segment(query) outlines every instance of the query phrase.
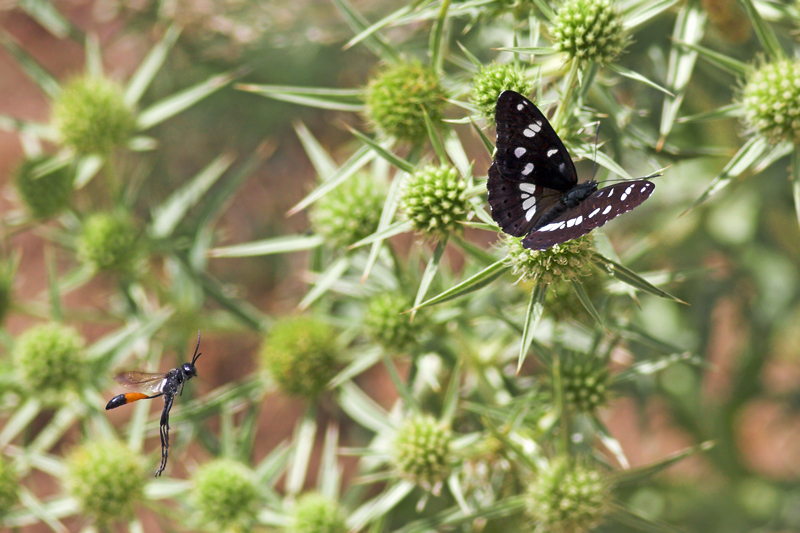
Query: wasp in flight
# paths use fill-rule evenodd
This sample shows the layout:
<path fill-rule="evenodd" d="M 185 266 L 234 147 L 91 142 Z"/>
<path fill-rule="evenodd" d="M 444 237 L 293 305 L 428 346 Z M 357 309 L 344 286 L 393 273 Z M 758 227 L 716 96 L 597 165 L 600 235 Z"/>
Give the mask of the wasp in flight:
<path fill-rule="evenodd" d="M 106 411 L 144 399 L 151 399 L 163 396 L 164 404 L 160 421 L 160 433 L 162 453 L 161 464 L 154 476 L 159 477 L 166 467 L 168 455 L 169 441 L 169 416 L 176 394 L 182 394 L 185 382 L 198 375 L 194 364 L 202 353 L 198 353 L 200 342 L 200 334 L 198 331 L 198 341 L 191 363 L 185 363 L 180 366 L 165 373 L 149 373 L 134 371 L 119 373 L 114 379 L 123 386 L 138 391 L 129 393 L 120 394 L 111 399 L 106 406 Z"/>

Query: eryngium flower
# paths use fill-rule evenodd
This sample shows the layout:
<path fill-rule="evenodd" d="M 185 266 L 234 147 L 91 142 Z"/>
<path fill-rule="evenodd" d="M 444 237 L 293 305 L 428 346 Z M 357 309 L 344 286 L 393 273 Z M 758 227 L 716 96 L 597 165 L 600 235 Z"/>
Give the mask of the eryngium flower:
<path fill-rule="evenodd" d="M 623 26 L 622 17 L 610 0 L 566 0 L 558 10 L 551 32 L 557 49 L 568 54 L 571 59 L 594 62 L 602 64 L 614 61 L 628 44 L 629 38 Z"/>
<path fill-rule="evenodd" d="M 446 480 L 452 470 L 453 456 L 451 449 L 452 434 L 448 426 L 429 415 L 415 415 L 404 423 L 397 431 L 394 442 L 393 455 L 393 463 L 398 473 L 403 477 L 419 485 L 428 490 L 437 490 L 437 486 Z"/>
<path fill-rule="evenodd" d="M 259 499 L 259 495 L 252 472 L 245 465 L 230 459 L 217 459 L 203 465 L 192 476 L 192 497 L 198 521 L 204 529 L 212 531 L 250 531 L 250 527 L 255 519 Z"/>
<path fill-rule="evenodd" d="M 393 352 L 401 352 L 411 345 L 416 342 L 416 336 L 419 331 L 419 320 L 411 322 L 411 315 L 405 312 L 411 308 L 412 302 L 405 296 L 399 293 L 387 292 L 374 297 L 369 303 L 364 318 L 364 323 L 367 334 L 386 349 Z"/>
<path fill-rule="evenodd" d="M 288 533 L 346 533 L 350 530 L 345 521 L 341 508 L 337 502 L 321 494 L 315 493 L 307 493 L 299 498 L 292 513 L 292 521 L 288 528 Z"/>
<path fill-rule="evenodd" d="M 579 238 L 555 245 L 545 250 L 533 250 L 522 247 L 522 239 L 511 237 L 506 238 L 508 249 L 508 260 L 512 268 L 513 273 L 519 276 L 521 280 L 530 280 L 540 283 L 551 284 L 566 281 L 578 280 L 591 274 L 592 258 L 594 252 L 593 239 L 592 235 L 586 235 Z"/>
<path fill-rule="evenodd" d="M 99 270 L 123 273 L 131 273 L 136 267 L 140 259 L 138 237 L 139 232 L 132 220 L 126 213 L 96 213 L 91 215 L 85 220 L 82 232 L 78 239 L 77 252 L 79 258 L 82 262 L 91 264 Z"/>
<path fill-rule="evenodd" d="M 745 110 L 745 121 L 750 129 L 775 144 L 785 141 L 789 141 L 796 145 L 800 145 L 800 60 L 781 60 L 764 64 L 751 72 L 746 81 L 741 100 Z"/>
<path fill-rule="evenodd" d="M 369 82 L 366 91 L 367 118 L 380 131 L 399 140 L 415 143 L 420 142 L 427 138 L 427 131 L 423 113 L 424 108 L 435 125 L 443 118 L 446 94 L 435 72 L 417 62 L 397 64 L 384 70 Z"/>
<path fill-rule="evenodd" d="M 344 248 L 374 233 L 378 225 L 386 196 L 384 189 L 376 181 L 366 174 L 356 174 L 317 202 L 310 214 L 310 221 L 315 233 L 324 236 L 327 242 L 338 248 Z"/>
<path fill-rule="evenodd" d="M 438 238 L 446 237 L 453 232 L 462 230 L 459 221 L 464 220 L 468 207 L 468 202 L 465 196 L 466 185 L 459 175 L 457 169 L 447 166 L 428 166 L 409 176 L 401 202 L 402 209 L 407 217 L 412 223 L 415 231 Z"/>
<path fill-rule="evenodd" d="M 53 158 L 39 157 L 25 160 L 15 171 L 15 185 L 21 200 L 32 217 L 39 219 L 48 218 L 57 214 L 69 207 L 73 194 L 74 173 L 69 165 L 54 164 Z"/>
<path fill-rule="evenodd" d="M 12 356 L 14 366 L 21 386 L 32 395 L 42 396 L 49 400 L 57 400 L 67 391 L 79 388 L 85 375 L 84 340 L 73 328 L 54 322 L 32 327 L 20 335 L 14 345 Z"/>
<path fill-rule="evenodd" d="M 564 400 L 568 406 L 582 413 L 591 413 L 606 403 L 608 399 L 609 371 L 606 362 L 601 358 L 595 355 L 576 352 L 568 352 L 561 360 L 561 374 L 562 392 L 564 396 Z"/>
<path fill-rule="evenodd" d="M 123 89 L 108 78 L 87 75 L 73 80 L 65 86 L 55 100 L 53 106 L 53 123 L 60 134 L 63 144 L 82 154 L 100 154 L 105 155 L 126 142 L 136 127 L 136 119 L 133 112 L 125 103 Z"/>
<path fill-rule="evenodd" d="M 284 393 L 309 399 L 316 399 L 331 379 L 336 375 L 338 368 L 339 350 L 337 346 L 335 333 L 329 325 L 314 318 L 302 317 L 283 318 L 272 326 L 261 349 L 261 363 Z"/>
<path fill-rule="evenodd" d="M 532 90 L 532 85 L 527 79 L 523 70 L 511 64 L 501 64 L 493 63 L 482 68 L 473 79 L 473 90 L 471 96 L 471 100 L 480 110 L 485 119 L 490 123 L 494 123 L 494 116 L 497 99 L 503 91 L 511 90 L 527 96 Z"/>

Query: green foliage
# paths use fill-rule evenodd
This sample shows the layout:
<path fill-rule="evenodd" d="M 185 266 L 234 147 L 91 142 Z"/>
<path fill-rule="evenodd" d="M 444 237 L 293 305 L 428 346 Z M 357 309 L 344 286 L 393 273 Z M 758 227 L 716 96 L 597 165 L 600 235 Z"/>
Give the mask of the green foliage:
<path fill-rule="evenodd" d="M 427 166 L 413 174 L 408 180 L 402 199 L 402 208 L 407 217 L 412 223 L 415 231 L 431 236 L 441 238 L 461 229 L 459 222 L 464 220 L 468 205 L 465 195 L 466 186 L 455 168 L 444 166 Z"/>
<path fill-rule="evenodd" d="M 87 369 L 85 360 L 83 339 L 75 329 L 56 323 L 50 323 L 32 327 L 24 332 L 16 341 L 12 355 L 15 369 L 22 386 L 29 394 L 57 399 L 63 393 L 72 389 L 76 389 L 82 385 Z"/>
<path fill-rule="evenodd" d="M 111 271 L 121 273 L 129 273 L 135 270 L 139 264 L 140 259 L 139 242 L 139 232 L 130 216 L 123 212 L 118 211 L 113 213 L 95 213 L 89 216 L 84 222 L 77 246 L 77 255 L 82 262 L 89 264 L 100 270 Z"/>
<path fill-rule="evenodd" d="M 0 521 L 16 503 L 19 497 L 19 477 L 14 467 L 4 455 L 0 455 Z"/>
<path fill-rule="evenodd" d="M 261 360 L 264 367 L 275 381 L 281 390 L 288 394 L 312 400 L 316 399 L 338 370 L 339 350 L 336 343 L 334 330 L 328 325 L 314 318 L 300 316 L 284 318 L 272 326 L 261 348 Z"/>
<path fill-rule="evenodd" d="M 57 165 L 51 158 L 42 157 L 27 159 L 17 167 L 15 174 L 15 185 L 22 201 L 33 218 L 44 219 L 58 214 L 70 206 L 73 195 L 73 189 L 74 173 L 69 165 Z"/>
<path fill-rule="evenodd" d="M 298 500 L 293 511 L 293 519 L 291 525 L 286 529 L 290 533 L 346 533 L 349 529 L 345 522 L 343 513 L 337 502 L 321 494 L 315 493 L 308 493 L 301 496 Z"/>
<path fill-rule="evenodd" d="M 258 490 L 255 484 L 253 473 L 241 463 L 228 459 L 216 459 L 201 466 L 192 476 L 192 497 L 196 514 L 196 521 L 203 530 L 232 532 L 239 531 L 249 531 L 254 520 L 259 498 Z"/>
<path fill-rule="evenodd" d="M 622 17 L 610 0 L 566 0 L 559 8 L 551 30 L 557 49 L 566 53 L 572 59 L 603 64 L 613 62 L 622 52 L 629 42 L 629 38 L 624 29 Z"/>
<path fill-rule="evenodd" d="M 93 442 L 89 442 L 72 451 L 66 462 L 67 471 L 66 484 L 68 492 L 78 501 L 83 513 L 101 526 L 105 526 L 112 522 L 132 517 L 137 506 L 143 499 L 143 484 L 145 475 L 141 457 L 119 441 L 99 439 Z"/>
<path fill-rule="evenodd" d="M 125 103 L 122 88 L 107 78 L 88 75 L 76 78 L 66 85 L 53 104 L 53 123 L 60 133 L 63 144 L 82 154 L 108 154 L 125 143 L 134 131 L 136 124 L 134 113 Z"/>
<path fill-rule="evenodd" d="M 12 292 L 16 268 L 12 262 L 8 261 L 0 261 L 0 325 L 1 325 L 11 305 L 12 299 Z"/>
<path fill-rule="evenodd" d="M 418 143 L 428 137 L 423 113 L 423 109 L 435 124 L 440 122 L 443 116 L 446 94 L 435 72 L 418 62 L 407 62 L 388 67 L 377 74 L 369 83 L 366 88 L 367 117 L 379 131 L 403 141 Z"/>

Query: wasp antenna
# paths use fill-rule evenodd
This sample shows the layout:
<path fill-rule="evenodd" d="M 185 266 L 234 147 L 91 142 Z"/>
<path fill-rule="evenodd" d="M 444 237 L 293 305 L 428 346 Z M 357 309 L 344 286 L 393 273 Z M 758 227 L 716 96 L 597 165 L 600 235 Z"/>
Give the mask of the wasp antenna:
<path fill-rule="evenodd" d="M 193 365 L 202 353 L 198 353 L 201 338 L 200 331 L 198 331 L 198 339 L 192 362 Z"/>

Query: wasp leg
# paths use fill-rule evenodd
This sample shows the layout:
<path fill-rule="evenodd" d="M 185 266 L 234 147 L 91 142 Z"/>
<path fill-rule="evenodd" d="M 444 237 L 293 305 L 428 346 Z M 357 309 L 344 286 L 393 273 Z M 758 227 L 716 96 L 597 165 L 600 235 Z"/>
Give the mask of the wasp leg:
<path fill-rule="evenodd" d="M 159 477 L 166 467 L 168 457 L 169 439 L 169 415 L 174 399 L 174 395 L 165 395 L 165 402 L 160 421 L 160 432 L 162 451 L 162 457 L 160 466 L 155 475 L 155 477 Z"/>

